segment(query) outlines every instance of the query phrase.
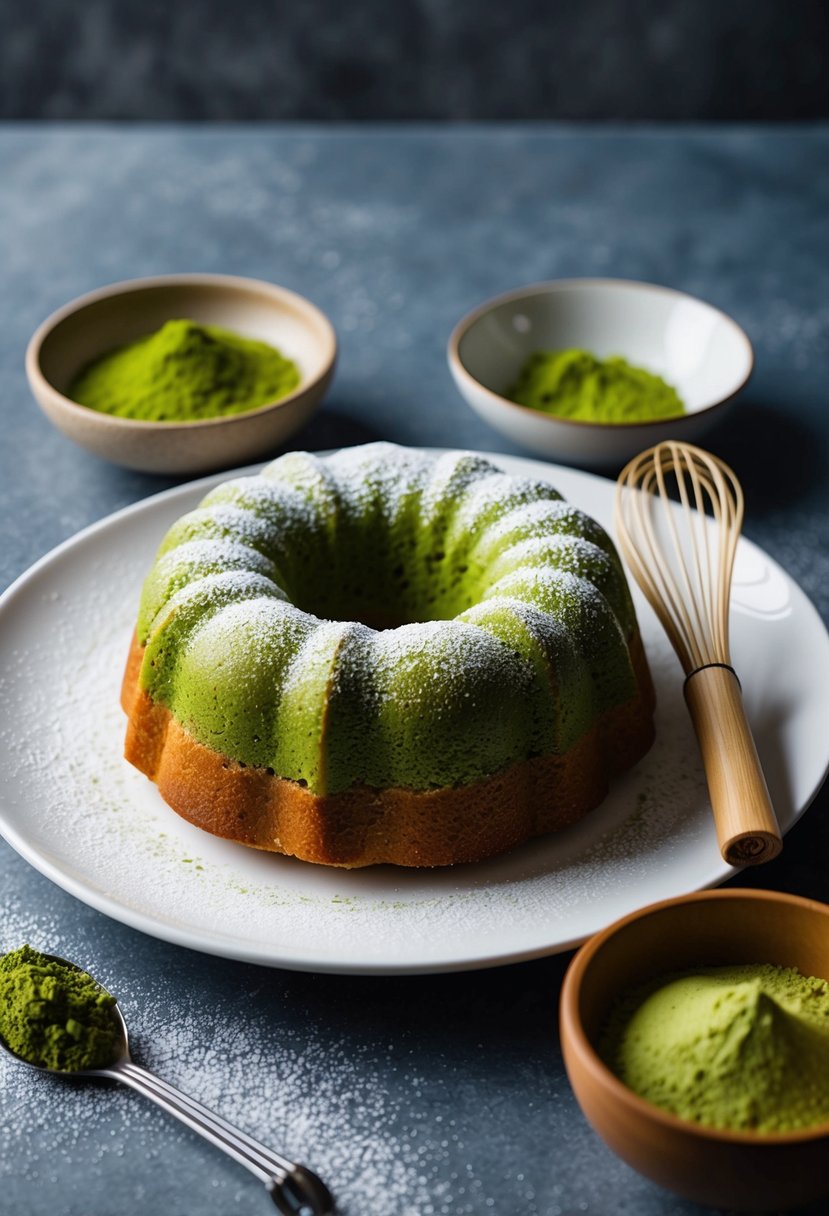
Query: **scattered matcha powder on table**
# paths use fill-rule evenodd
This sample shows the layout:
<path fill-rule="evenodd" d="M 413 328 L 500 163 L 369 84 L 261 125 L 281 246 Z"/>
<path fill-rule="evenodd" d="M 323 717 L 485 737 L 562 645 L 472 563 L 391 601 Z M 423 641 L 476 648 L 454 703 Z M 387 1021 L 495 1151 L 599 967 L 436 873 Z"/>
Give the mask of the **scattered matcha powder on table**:
<path fill-rule="evenodd" d="M 63 1071 L 103 1067 L 113 1062 L 116 1044 L 116 1025 L 111 1011 L 116 1002 L 88 973 L 67 966 L 25 946 L 0 957 L 0 1036 L 12 1051 L 30 1063 Z"/>
<path fill-rule="evenodd" d="M 216 326 L 199 324 L 189 320 L 171 320 L 155 333 L 106 353 L 83 368 L 70 385 L 67 395 L 75 402 L 104 413 L 144 421 L 188 422 L 238 414 L 281 399 L 298 386 L 301 378 L 297 365 L 267 343 L 246 338 Z"/>

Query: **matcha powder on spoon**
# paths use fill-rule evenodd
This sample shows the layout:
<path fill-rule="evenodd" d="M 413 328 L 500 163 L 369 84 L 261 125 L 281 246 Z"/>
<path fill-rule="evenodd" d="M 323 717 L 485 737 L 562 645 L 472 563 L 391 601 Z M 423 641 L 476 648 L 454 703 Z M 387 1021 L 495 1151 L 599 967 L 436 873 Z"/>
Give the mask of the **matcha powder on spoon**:
<path fill-rule="evenodd" d="M 109 352 L 84 367 L 69 387 L 68 394 L 73 401 L 98 411 L 130 419 L 159 422 L 192 422 L 238 414 L 281 399 L 299 386 L 301 376 L 297 365 L 264 342 L 245 338 L 223 328 L 187 320 L 170 320 L 157 332 Z"/>
<path fill-rule="evenodd" d="M 0 1036 L 10 1050 L 30 1064 L 65 1071 L 102 1067 L 112 1063 L 116 1042 L 116 1028 L 112 1013 L 115 1000 L 89 974 L 25 946 L 0 957 Z"/>

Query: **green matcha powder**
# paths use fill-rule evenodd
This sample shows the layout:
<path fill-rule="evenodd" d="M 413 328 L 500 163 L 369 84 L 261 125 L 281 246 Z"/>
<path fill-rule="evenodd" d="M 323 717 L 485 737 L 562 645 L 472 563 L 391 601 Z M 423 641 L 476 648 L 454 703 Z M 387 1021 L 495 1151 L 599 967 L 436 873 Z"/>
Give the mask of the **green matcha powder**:
<path fill-rule="evenodd" d="M 600 1045 L 600 1054 L 616 1075 L 638 1095 L 684 1119 L 711 1127 L 766 1133 L 788 1132 L 829 1121 L 829 982 L 801 975 L 796 969 L 757 964 L 702 969 L 666 978 L 628 994 L 613 1010 Z"/>
<path fill-rule="evenodd" d="M 116 1025 L 111 1012 L 116 999 L 103 990 L 89 974 L 56 961 L 26 945 L 0 958 L 0 1036 L 11 1050 L 31 1064 L 66 1071 L 103 1067 L 113 1062 L 116 1044 Z"/>
<path fill-rule="evenodd" d="M 594 422 L 631 423 L 676 417 L 685 413 L 683 402 L 675 390 L 659 376 L 616 356 L 601 360 L 586 350 L 569 349 L 557 351 L 537 351 L 530 356 L 520 371 L 516 383 L 505 393 L 509 399 L 519 404 L 567 419 Z"/>
<path fill-rule="evenodd" d="M 111 415 L 145 421 L 188 422 L 238 414 L 281 399 L 296 388 L 301 381 L 298 366 L 268 344 L 243 337 L 222 328 L 186 320 L 171 320 L 155 333 L 109 352 L 84 367 L 69 387 L 68 395 L 77 403 Z"/>

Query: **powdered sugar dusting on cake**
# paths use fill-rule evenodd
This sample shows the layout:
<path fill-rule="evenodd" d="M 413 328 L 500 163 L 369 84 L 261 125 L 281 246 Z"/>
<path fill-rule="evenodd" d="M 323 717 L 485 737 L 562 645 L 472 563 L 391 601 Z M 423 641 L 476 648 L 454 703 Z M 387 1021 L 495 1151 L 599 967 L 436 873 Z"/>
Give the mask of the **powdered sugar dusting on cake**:
<path fill-rule="evenodd" d="M 157 563 L 164 571 L 174 575 L 180 569 L 197 576 L 200 572 L 211 573 L 222 569 L 255 571 L 272 578 L 276 575 L 271 558 L 234 537 L 219 539 L 191 539 L 164 554 Z"/>
<path fill-rule="evenodd" d="M 144 628 L 155 630 L 172 617 L 181 609 L 201 610 L 212 614 L 220 612 L 226 604 L 241 602 L 259 597 L 286 599 L 286 593 L 267 575 L 248 570 L 226 570 L 206 574 L 188 583 L 164 601 L 156 612 L 153 604 L 147 604 L 139 621 L 139 637 L 143 638 Z M 194 615 L 194 630 L 199 628 L 199 616 Z"/>
<path fill-rule="evenodd" d="M 477 477 L 469 486 L 468 491 L 459 502 L 455 525 L 458 531 L 475 532 L 483 520 L 483 526 L 491 526 L 495 517 L 521 509 L 527 504 L 542 501 L 556 501 L 559 497 L 553 487 L 532 480 L 512 477 L 498 470 L 494 470 L 489 474 Z"/>
<path fill-rule="evenodd" d="M 318 518 L 318 510 L 308 497 L 296 488 L 273 476 L 272 472 L 278 462 L 273 462 L 258 475 L 228 480 L 209 493 L 200 504 L 202 508 L 222 507 L 230 505 L 264 516 L 278 516 L 287 529 L 294 525 L 313 526 Z"/>
<path fill-rule="evenodd" d="M 328 458 L 332 470 L 353 489 L 357 489 L 363 481 L 364 474 L 370 470 L 373 482 L 384 486 L 389 501 L 400 491 L 400 487 L 424 482 L 435 460 L 416 450 L 384 442 L 377 442 L 356 447 L 342 449 Z"/>

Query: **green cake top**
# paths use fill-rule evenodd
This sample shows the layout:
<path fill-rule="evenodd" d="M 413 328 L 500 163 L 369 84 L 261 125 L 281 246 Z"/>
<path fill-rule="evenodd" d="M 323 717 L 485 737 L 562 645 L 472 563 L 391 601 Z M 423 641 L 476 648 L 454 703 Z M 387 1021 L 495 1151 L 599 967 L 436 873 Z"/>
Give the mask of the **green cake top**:
<path fill-rule="evenodd" d="M 200 741 L 233 758 L 305 783 L 315 792 L 343 790 L 358 780 L 379 787 L 431 788 L 471 782 L 528 756 L 567 750 L 601 712 L 630 698 L 635 686 L 626 644 L 635 627 L 629 592 L 612 544 L 598 524 L 566 504 L 548 483 L 510 476 L 470 453 L 426 454 L 378 443 L 321 458 L 298 452 L 275 461 L 259 476 L 224 483 L 170 530 L 144 588 L 138 638 L 147 644 L 141 682 Z"/>

